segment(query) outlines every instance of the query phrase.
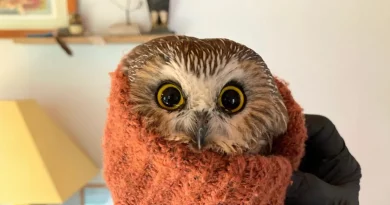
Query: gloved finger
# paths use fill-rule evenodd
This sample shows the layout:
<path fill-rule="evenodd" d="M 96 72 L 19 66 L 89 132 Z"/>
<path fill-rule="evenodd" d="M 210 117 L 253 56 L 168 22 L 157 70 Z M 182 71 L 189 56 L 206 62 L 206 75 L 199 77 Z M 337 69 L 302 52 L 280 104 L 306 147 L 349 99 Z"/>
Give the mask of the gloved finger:
<path fill-rule="evenodd" d="M 298 171 L 293 173 L 292 180 L 292 185 L 287 189 L 286 200 L 286 204 L 289 205 L 297 204 L 301 205 L 312 204 L 320 205 L 324 204 L 338 204 L 345 201 L 352 200 L 346 196 L 348 196 L 348 190 L 346 190 L 342 187 L 334 186 L 325 182 L 312 174 Z"/>
<path fill-rule="evenodd" d="M 317 177 L 309 173 L 306 173 L 298 171 L 293 173 L 292 179 L 293 183 L 287 192 L 286 201 L 287 205 L 293 204 L 306 205 L 310 205 L 314 204 L 319 205 L 326 204 L 330 204 L 330 202 L 333 198 L 332 186 L 321 180 Z"/>
<path fill-rule="evenodd" d="M 324 116 L 319 115 L 315 115 L 305 114 L 305 121 L 308 135 L 308 139 L 306 143 L 307 145 L 308 152 L 312 152 L 309 154 L 312 156 L 317 156 L 318 159 L 329 159 L 333 158 L 338 155 L 345 145 L 343 139 L 340 135 L 336 127 L 332 121 L 328 118 Z"/>
<path fill-rule="evenodd" d="M 288 187 L 286 195 L 287 198 L 295 198 L 302 194 L 306 193 L 308 188 L 308 183 L 306 177 L 304 173 L 299 171 L 295 171 L 292 176 L 291 179 L 292 181 L 290 186 Z"/>

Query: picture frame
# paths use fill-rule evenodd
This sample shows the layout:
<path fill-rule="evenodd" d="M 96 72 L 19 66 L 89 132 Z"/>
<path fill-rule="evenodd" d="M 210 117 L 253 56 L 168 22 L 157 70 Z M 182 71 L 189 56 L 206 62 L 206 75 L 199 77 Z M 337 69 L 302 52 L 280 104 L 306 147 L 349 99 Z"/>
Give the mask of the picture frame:
<path fill-rule="evenodd" d="M 20 3 L 18 6 L 15 0 L 0 0 L 0 38 L 8 38 L 25 37 L 30 34 L 40 34 L 54 31 L 60 28 L 67 27 L 69 23 L 69 16 L 77 12 L 78 6 L 78 0 L 38 0 L 28 1 L 18 0 L 21 2 L 28 2 L 28 4 Z M 7 4 L 8 1 L 13 3 L 11 4 Z"/>

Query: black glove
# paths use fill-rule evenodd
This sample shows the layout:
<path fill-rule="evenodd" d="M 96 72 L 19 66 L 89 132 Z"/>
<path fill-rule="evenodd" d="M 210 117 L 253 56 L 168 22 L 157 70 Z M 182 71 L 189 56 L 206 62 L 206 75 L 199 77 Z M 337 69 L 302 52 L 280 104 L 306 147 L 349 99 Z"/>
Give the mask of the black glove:
<path fill-rule="evenodd" d="M 347 148 L 344 141 L 338 132 L 335 126 L 328 118 L 317 115 L 305 115 L 306 121 L 306 125 L 308 132 L 308 139 L 306 143 L 306 152 L 298 171 L 294 173 L 292 178 L 293 184 L 287 189 L 286 205 L 359 205 L 358 197 L 360 189 L 361 169 L 359 164 L 356 160 L 350 153 Z"/>

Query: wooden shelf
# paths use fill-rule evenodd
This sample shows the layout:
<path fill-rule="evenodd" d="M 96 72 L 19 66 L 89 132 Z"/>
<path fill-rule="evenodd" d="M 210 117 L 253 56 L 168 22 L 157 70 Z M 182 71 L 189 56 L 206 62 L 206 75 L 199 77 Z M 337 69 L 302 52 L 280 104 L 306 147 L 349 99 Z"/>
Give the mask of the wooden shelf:
<path fill-rule="evenodd" d="M 143 43 L 156 38 L 171 35 L 173 34 L 159 35 L 145 35 L 123 36 L 92 36 L 70 37 L 65 37 L 61 39 L 69 44 L 95 44 L 99 45 L 110 44 L 114 44 L 137 43 Z M 52 37 L 19 37 L 17 38 L 12 38 L 13 42 L 19 44 L 57 44 L 56 40 Z"/>

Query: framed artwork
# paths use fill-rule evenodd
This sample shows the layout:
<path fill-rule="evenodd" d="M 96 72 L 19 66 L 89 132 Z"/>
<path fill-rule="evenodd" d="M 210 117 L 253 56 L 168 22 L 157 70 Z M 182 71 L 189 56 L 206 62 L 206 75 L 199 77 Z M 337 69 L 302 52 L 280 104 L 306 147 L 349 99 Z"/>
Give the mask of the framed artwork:
<path fill-rule="evenodd" d="M 69 15 L 75 13 L 77 10 L 77 0 L 0 0 L 0 37 L 22 37 L 27 35 L 25 34 L 31 34 L 57 30 L 59 28 L 67 27 L 69 23 Z"/>

